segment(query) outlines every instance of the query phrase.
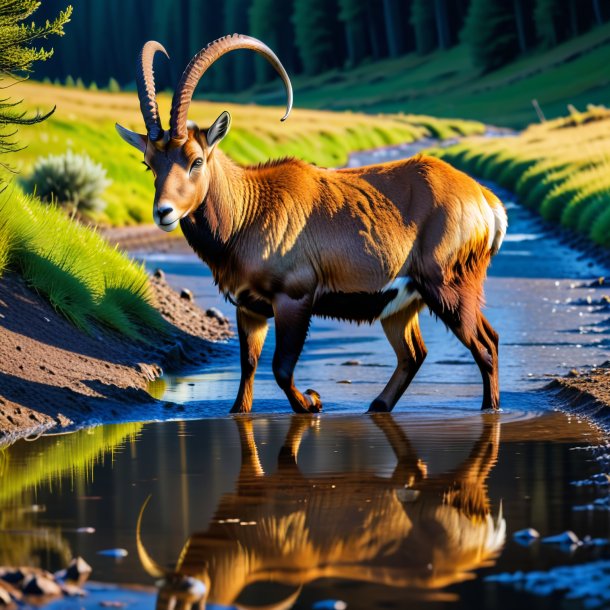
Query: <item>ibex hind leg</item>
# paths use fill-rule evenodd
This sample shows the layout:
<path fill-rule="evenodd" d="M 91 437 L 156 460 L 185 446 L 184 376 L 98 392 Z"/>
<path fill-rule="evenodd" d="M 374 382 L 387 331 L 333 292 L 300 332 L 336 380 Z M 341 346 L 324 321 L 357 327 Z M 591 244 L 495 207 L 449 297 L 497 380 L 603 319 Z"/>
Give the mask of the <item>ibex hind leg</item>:
<path fill-rule="evenodd" d="M 389 317 L 382 319 L 381 323 L 387 338 L 396 354 L 397 364 L 395 371 L 382 392 L 370 405 L 369 412 L 387 412 L 391 411 L 405 391 L 426 358 L 427 351 L 420 332 L 418 313 L 423 303 L 418 300 L 405 309 Z"/>
<path fill-rule="evenodd" d="M 480 310 L 481 292 L 464 283 L 453 290 L 453 294 L 457 296 L 452 306 L 448 306 L 439 296 L 427 293 L 424 298 L 427 305 L 447 326 L 454 334 L 470 351 L 481 372 L 483 384 L 483 393 L 482 410 L 491 409 L 495 410 L 499 408 L 498 345 L 498 335 Z"/>

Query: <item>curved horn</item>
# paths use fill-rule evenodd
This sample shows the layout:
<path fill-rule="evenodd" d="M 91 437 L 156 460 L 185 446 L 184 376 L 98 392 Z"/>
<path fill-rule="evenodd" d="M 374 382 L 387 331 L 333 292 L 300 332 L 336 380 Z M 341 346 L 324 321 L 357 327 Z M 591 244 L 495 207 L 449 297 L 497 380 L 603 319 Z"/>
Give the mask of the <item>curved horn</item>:
<path fill-rule="evenodd" d="M 141 563 L 145 571 L 154 578 L 164 578 L 169 573 L 164 570 L 150 557 L 143 544 L 141 538 L 141 523 L 143 514 L 146 507 L 152 496 L 150 494 L 144 502 L 140 510 L 137 522 L 136 531 L 136 539 L 138 555 Z"/>
<path fill-rule="evenodd" d="M 153 67 L 153 60 L 157 51 L 162 52 L 169 60 L 169 56 L 163 45 L 155 41 L 148 41 L 144 45 L 140 54 L 136 70 L 136 82 L 141 111 L 144 119 L 149 138 L 154 141 L 159 140 L 162 136 L 163 130 L 161 124 L 156 97 Z"/>
<path fill-rule="evenodd" d="M 285 120 L 291 111 L 293 99 L 292 88 L 288 74 L 273 51 L 258 39 L 240 34 L 233 34 L 214 41 L 194 56 L 184 71 L 173 97 L 170 119 L 171 138 L 175 140 L 184 140 L 187 136 L 187 128 L 186 123 L 189 106 L 195 89 L 199 81 L 205 72 L 215 61 L 228 52 L 239 49 L 247 49 L 255 51 L 267 59 L 279 74 L 286 88 L 287 100 L 286 112 L 281 121 Z"/>

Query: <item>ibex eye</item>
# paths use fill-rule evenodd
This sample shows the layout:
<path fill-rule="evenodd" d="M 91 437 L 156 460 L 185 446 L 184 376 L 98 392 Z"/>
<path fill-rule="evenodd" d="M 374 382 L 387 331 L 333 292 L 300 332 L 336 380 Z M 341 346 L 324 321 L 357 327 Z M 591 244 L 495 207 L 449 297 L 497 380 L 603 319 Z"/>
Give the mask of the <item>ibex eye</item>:
<path fill-rule="evenodd" d="M 201 158 L 196 158 L 191 167 L 191 172 L 196 169 L 200 168 L 203 164 L 203 159 Z"/>

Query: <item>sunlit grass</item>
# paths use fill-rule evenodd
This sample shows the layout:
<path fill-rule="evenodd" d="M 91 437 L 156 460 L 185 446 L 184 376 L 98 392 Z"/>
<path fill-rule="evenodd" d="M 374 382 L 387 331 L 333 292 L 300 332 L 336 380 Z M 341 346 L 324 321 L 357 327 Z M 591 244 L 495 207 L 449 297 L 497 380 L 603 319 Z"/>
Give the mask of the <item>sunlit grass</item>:
<path fill-rule="evenodd" d="M 33 129 L 21 129 L 20 138 L 27 147 L 10 161 L 25 177 L 29 174 L 35 161 L 39 157 L 71 150 L 75 153 L 87 153 L 94 161 L 102 164 L 112 182 L 104 194 L 107 205 L 104 215 L 98 216 L 96 220 L 118 226 L 152 221 L 153 180 L 142 165 L 142 155 L 121 140 L 115 132 L 114 123 L 118 122 L 131 130 L 143 132 L 143 124 L 136 93 L 94 92 L 28 82 L 15 86 L 15 95 L 34 101 L 38 107 L 47 108 L 57 105 L 57 111 L 49 120 Z M 426 116 L 398 115 L 369 115 L 345 112 L 340 113 L 295 109 L 287 121 L 280 122 L 283 108 L 195 101 L 191 104 L 189 116 L 203 127 L 208 127 L 224 109 L 232 113 L 232 130 L 222 144 L 223 150 L 238 163 L 251 164 L 288 156 L 295 156 L 322 166 L 340 166 L 346 163 L 350 152 L 412 141 L 428 136 L 444 138 L 483 132 L 484 126 L 479 122 L 438 119 Z M 158 98 L 163 123 L 167 126 L 171 96 L 161 92 Z"/>
<path fill-rule="evenodd" d="M 49 300 L 55 309 L 82 330 L 91 332 L 93 323 L 101 324 L 135 338 L 141 338 L 140 330 L 144 327 L 151 327 L 162 331 L 166 324 L 152 304 L 152 295 L 144 267 L 128 258 L 110 245 L 95 231 L 69 219 L 62 210 L 52 205 L 44 204 L 9 187 L 0 196 L 0 272 L 8 268 L 17 270 L 32 288 Z"/>
<path fill-rule="evenodd" d="M 471 138 L 445 149 L 436 149 L 432 152 L 464 170 L 482 178 L 491 180 L 516 193 L 524 204 L 541 214 L 543 218 L 555 222 L 584 235 L 596 243 L 610 248 L 610 110 L 599 107 L 592 107 L 583 113 L 575 110 L 567 117 L 531 126 L 518 136 L 489 139 Z"/>

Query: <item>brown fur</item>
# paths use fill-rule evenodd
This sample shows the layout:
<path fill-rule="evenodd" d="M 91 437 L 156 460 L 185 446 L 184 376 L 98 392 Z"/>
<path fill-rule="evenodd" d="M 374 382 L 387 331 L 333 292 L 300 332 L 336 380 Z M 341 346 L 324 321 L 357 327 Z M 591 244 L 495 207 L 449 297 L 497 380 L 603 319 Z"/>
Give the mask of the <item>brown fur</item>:
<path fill-rule="evenodd" d="M 291 378 L 312 316 L 318 313 L 355 321 L 373 320 L 384 307 L 382 289 L 396 278 L 409 277 L 422 300 L 383 326 L 397 354 L 398 365 L 391 382 L 371 406 L 372 410 L 390 410 L 402 394 L 426 355 L 415 314 L 424 303 L 441 318 L 472 353 L 481 370 L 484 384 L 483 408 L 499 407 L 497 376 L 497 336 L 482 314 L 483 285 L 492 252 L 493 209 L 502 205 L 490 191 L 443 161 L 422 155 L 406 160 L 354 169 L 323 169 L 295 159 L 286 159 L 251 167 L 239 167 L 214 146 L 208 146 L 204 130 L 190 129 L 186 144 L 170 142 L 146 147 L 146 161 L 156 174 L 155 206 L 169 201 L 179 215 L 183 232 L 196 253 L 209 265 L 220 290 L 239 305 L 238 325 L 242 346 L 242 381 L 233 411 L 248 412 L 252 403 L 251 380 L 257 358 L 247 356 L 261 339 L 249 339 L 250 316 L 275 317 L 280 339 L 274 360 L 275 376 L 296 411 L 320 410 L 321 404 L 314 391 L 305 396 L 296 389 Z M 203 168 L 188 174 L 194 157 L 204 159 Z"/>

